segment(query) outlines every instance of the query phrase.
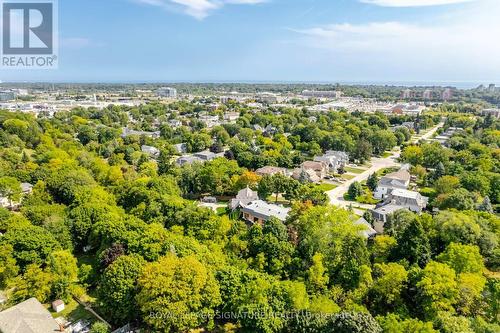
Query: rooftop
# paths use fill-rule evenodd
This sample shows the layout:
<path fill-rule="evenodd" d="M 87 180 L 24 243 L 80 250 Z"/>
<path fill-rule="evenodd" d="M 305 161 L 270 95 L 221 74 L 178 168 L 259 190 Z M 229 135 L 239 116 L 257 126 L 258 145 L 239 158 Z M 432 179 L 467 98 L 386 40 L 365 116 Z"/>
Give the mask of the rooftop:
<path fill-rule="evenodd" d="M 284 222 L 288 216 L 289 211 L 292 209 L 286 208 L 282 206 L 271 204 L 261 200 L 255 200 L 246 205 L 242 210 L 255 216 L 260 218 L 267 219 L 271 217 L 274 217 Z"/>
<path fill-rule="evenodd" d="M 48 310 L 35 298 L 31 298 L 12 307 L 0 313 L 0 332 L 5 333 L 39 333 L 58 332 L 60 331 L 59 324 L 52 317 Z"/>

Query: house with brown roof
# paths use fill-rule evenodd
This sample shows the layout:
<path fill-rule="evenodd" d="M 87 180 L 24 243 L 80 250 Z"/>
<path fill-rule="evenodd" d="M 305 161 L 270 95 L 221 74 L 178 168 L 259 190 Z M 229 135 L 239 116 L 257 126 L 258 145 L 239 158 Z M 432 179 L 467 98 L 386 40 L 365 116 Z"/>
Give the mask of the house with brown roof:
<path fill-rule="evenodd" d="M 260 168 L 255 171 L 256 174 L 262 177 L 268 175 L 266 176 L 271 176 L 277 174 L 281 174 L 285 176 L 288 176 L 289 174 L 287 169 L 285 168 L 278 167 L 274 166 L 266 166 L 261 168 Z"/>

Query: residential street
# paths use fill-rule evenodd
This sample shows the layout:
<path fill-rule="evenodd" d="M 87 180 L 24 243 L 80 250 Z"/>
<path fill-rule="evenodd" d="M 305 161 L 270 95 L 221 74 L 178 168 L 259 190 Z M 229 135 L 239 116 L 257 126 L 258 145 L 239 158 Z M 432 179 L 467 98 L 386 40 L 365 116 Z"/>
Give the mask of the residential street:
<path fill-rule="evenodd" d="M 364 209 L 371 209 L 375 207 L 375 205 L 362 204 L 345 200 L 343 197 L 348 190 L 350 185 L 355 182 L 362 182 L 368 179 L 370 175 L 382 169 L 400 166 L 400 164 L 397 160 L 400 155 L 400 150 L 396 151 L 390 156 L 383 158 L 372 158 L 370 168 L 351 179 L 346 181 L 333 190 L 326 192 L 330 199 L 330 204 L 344 208 L 347 208 L 352 205 L 356 214 L 362 215 L 364 210 L 356 209 L 356 207 Z M 411 139 L 412 143 L 415 143 L 423 139 L 426 140 L 432 137 L 435 132 L 444 125 L 444 123 L 440 123 L 420 137 L 416 136 Z"/>

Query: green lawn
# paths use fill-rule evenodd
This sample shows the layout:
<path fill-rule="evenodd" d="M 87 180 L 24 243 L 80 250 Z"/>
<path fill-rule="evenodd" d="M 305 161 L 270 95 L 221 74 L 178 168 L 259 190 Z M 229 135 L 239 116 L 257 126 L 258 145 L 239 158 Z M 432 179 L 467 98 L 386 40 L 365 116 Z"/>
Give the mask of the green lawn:
<path fill-rule="evenodd" d="M 360 174 L 364 172 L 365 171 L 367 170 L 365 169 L 356 168 L 350 167 L 344 167 L 345 171 L 356 174 Z"/>
<path fill-rule="evenodd" d="M 267 201 L 270 203 L 275 204 L 281 204 L 285 205 L 290 203 L 289 201 L 284 198 L 283 198 L 281 194 L 278 197 L 278 201 L 276 201 L 276 197 L 273 193 L 273 195 L 268 196 L 266 200 Z"/>
<path fill-rule="evenodd" d="M 356 177 L 357 176 L 353 175 L 344 174 L 340 177 L 346 180 L 350 180 Z"/>
<path fill-rule="evenodd" d="M 317 185 L 316 186 L 323 192 L 327 192 L 336 188 L 337 187 L 338 187 L 337 185 L 326 183 L 322 183 Z"/>
<path fill-rule="evenodd" d="M 400 169 L 396 167 L 393 167 L 389 168 L 385 168 L 378 171 L 377 174 L 379 177 L 384 176 L 388 174 L 399 170 Z"/>
<path fill-rule="evenodd" d="M 86 310 L 84 307 L 74 300 L 72 300 L 67 304 L 65 305 L 65 309 L 58 313 L 53 312 L 51 308 L 49 310 L 54 318 L 63 317 L 69 321 L 74 322 L 80 320 L 88 320 L 92 322 L 98 320 L 93 315 L 93 314 Z"/>
<path fill-rule="evenodd" d="M 225 215 L 227 211 L 227 208 L 225 207 L 218 207 L 216 210 L 216 214 L 219 216 Z"/>
<path fill-rule="evenodd" d="M 386 158 L 391 156 L 392 154 L 392 152 L 384 152 L 382 155 L 383 158 Z"/>

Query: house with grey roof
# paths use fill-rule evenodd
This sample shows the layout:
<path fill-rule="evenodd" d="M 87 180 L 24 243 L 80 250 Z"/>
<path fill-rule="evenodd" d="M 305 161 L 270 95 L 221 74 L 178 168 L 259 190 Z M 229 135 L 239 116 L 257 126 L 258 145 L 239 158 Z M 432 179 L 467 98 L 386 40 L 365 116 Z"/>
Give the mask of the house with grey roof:
<path fill-rule="evenodd" d="M 201 159 L 193 155 L 187 155 L 179 157 L 176 161 L 176 164 L 180 166 L 194 164 L 192 163 L 197 163 L 195 162 L 201 163 L 202 161 Z"/>
<path fill-rule="evenodd" d="M 214 153 L 210 151 L 206 150 L 206 151 L 199 152 L 194 154 L 193 155 L 203 161 L 209 161 L 214 159 L 218 156 Z"/>
<path fill-rule="evenodd" d="M 375 199 L 383 199 L 394 189 L 406 189 L 409 187 L 411 175 L 410 174 L 406 167 L 402 167 L 401 169 L 396 172 L 390 173 L 381 178 L 379 182 L 376 190 L 373 195 Z"/>
<path fill-rule="evenodd" d="M 5 333 L 39 333 L 62 332 L 66 332 L 66 330 L 55 320 L 47 309 L 35 298 L 31 298 L 3 311 L 0 314 L 0 332 Z"/>
<path fill-rule="evenodd" d="M 261 200 L 256 200 L 251 202 L 245 206 L 241 208 L 243 218 L 250 223 L 255 224 L 257 223 L 262 225 L 266 221 L 267 221 L 273 217 L 283 222 L 286 220 L 291 209 L 279 205 L 271 204 Z"/>
<path fill-rule="evenodd" d="M 146 145 L 142 145 L 141 147 L 141 151 L 147 154 L 151 157 L 157 158 L 160 154 L 160 150 L 158 148 L 151 146 Z"/>
<path fill-rule="evenodd" d="M 143 131 L 139 131 L 130 129 L 126 127 L 124 127 L 123 129 L 122 127 L 122 132 L 121 137 L 124 138 L 128 137 L 133 135 L 142 136 L 148 137 L 156 139 L 160 137 L 161 134 L 160 131 L 151 132 Z"/>
<path fill-rule="evenodd" d="M 185 143 L 181 143 L 173 145 L 176 152 L 180 154 L 184 154 L 187 153 L 187 144 Z"/>
<path fill-rule="evenodd" d="M 403 206 L 416 213 L 421 213 L 426 207 L 429 199 L 421 195 L 420 193 L 403 189 L 393 189 L 387 198 L 387 202 L 390 202 L 397 205 Z"/>
<path fill-rule="evenodd" d="M 391 203 L 388 204 L 380 206 L 370 211 L 375 220 L 382 222 L 384 224 L 388 221 L 388 216 L 400 210 L 404 210 L 408 209 L 404 206 L 399 205 Z"/>
<path fill-rule="evenodd" d="M 169 126 L 175 129 L 181 127 L 182 125 L 182 121 L 178 119 L 170 119 L 168 122 Z"/>
<path fill-rule="evenodd" d="M 314 159 L 315 162 L 321 162 L 325 163 L 331 172 L 337 173 L 339 169 L 345 167 L 349 162 L 349 156 L 347 153 L 340 151 L 327 151 L 324 155 L 320 156 L 316 156 Z"/>
<path fill-rule="evenodd" d="M 360 233 L 363 237 L 368 239 L 369 238 L 374 237 L 377 233 L 377 232 L 362 216 L 361 218 L 353 223 L 356 225 L 358 225 L 363 227 L 363 230 L 360 231 Z"/>
<path fill-rule="evenodd" d="M 417 192 L 403 189 L 392 189 L 384 202 L 384 203 L 377 205 L 376 209 L 371 211 L 374 218 L 378 221 L 385 223 L 387 220 L 388 215 L 393 214 L 394 212 L 402 209 L 411 211 L 417 213 L 421 213 L 426 207 L 429 199 L 421 195 Z"/>
<path fill-rule="evenodd" d="M 230 204 L 230 208 L 233 210 L 243 207 L 247 205 L 253 201 L 259 200 L 259 197 L 257 192 L 252 190 L 247 186 L 246 188 L 239 191 L 236 197 L 231 200 Z"/>

